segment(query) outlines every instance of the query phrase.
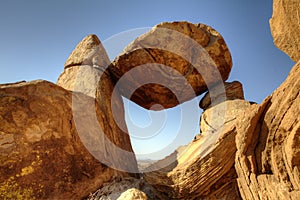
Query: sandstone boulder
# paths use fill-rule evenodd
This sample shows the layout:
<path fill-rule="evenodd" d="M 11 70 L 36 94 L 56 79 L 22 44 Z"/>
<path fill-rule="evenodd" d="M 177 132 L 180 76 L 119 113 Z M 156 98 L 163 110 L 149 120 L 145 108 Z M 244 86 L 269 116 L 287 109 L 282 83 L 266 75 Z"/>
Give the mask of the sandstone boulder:
<path fill-rule="evenodd" d="M 145 193 L 135 188 L 131 188 L 122 193 L 118 199 L 116 200 L 147 200 L 147 197 Z"/>
<path fill-rule="evenodd" d="M 213 100 L 213 106 L 221 102 L 223 102 L 227 100 L 232 100 L 239 99 L 244 100 L 244 95 L 243 88 L 241 83 L 237 81 L 232 81 L 234 82 L 226 82 L 222 84 L 217 85 L 209 90 L 211 91 L 209 92 L 207 92 L 203 98 L 201 100 L 199 106 L 204 110 L 205 110 L 210 106 L 211 106 Z M 213 95 L 212 97 L 209 95 Z"/>
<path fill-rule="evenodd" d="M 291 59 L 297 62 L 300 58 L 300 27 L 299 23 L 300 19 L 299 12 L 300 14 L 300 1 L 296 0 L 273 0 L 273 14 L 270 20 L 270 24 L 271 30 L 275 45 L 284 52 L 289 55 Z"/>
<path fill-rule="evenodd" d="M 285 82 L 269 97 L 260 105 L 255 106 L 252 111 L 241 113 L 237 120 L 237 133 L 236 140 L 237 150 L 235 164 L 236 171 L 238 175 L 238 183 L 240 192 L 243 199 L 290 199 L 294 200 L 299 199 L 300 193 L 300 149 L 299 145 L 300 141 L 300 119 L 299 115 L 300 109 L 300 99 L 299 95 L 300 87 L 300 63 L 298 62 L 293 68 Z"/>
<path fill-rule="evenodd" d="M 1 121 L 0 132 L 0 199 L 14 199 L 18 198 L 27 199 L 80 199 L 88 195 L 91 191 L 95 191 L 105 183 L 119 177 L 130 176 L 125 172 L 120 172 L 102 164 L 99 160 L 95 159 L 82 143 L 82 137 L 78 134 L 77 125 L 74 119 L 72 105 L 72 100 L 76 99 L 83 104 L 87 102 L 96 101 L 92 98 L 80 93 L 72 93 L 56 85 L 46 81 L 32 81 L 34 82 L 0 85 L 0 121 Z M 120 162 L 129 165 L 136 166 L 135 157 L 129 158 L 121 157 L 113 152 L 108 152 L 103 135 L 99 135 L 99 131 L 95 129 L 92 116 L 84 112 L 86 107 L 82 105 L 82 109 L 78 117 L 84 119 L 85 125 L 86 140 L 93 137 L 98 138 L 94 152 L 105 161 L 109 157 L 113 157 Z M 132 151 L 128 134 L 118 134 L 113 131 L 104 132 L 110 140 L 117 145 L 121 144 L 123 148 Z M 101 113 L 101 109 L 95 102 L 93 105 L 97 111 Z"/>
<path fill-rule="evenodd" d="M 120 180 L 115 180 L 111 182 L 106 184 L 101 188 L 94 193 L 89 196 L 87 200 L 113 200 L 120 199 L 118 200 L 131 199 L 139 199 L 144 200 L 142 199 L 155 200 L 168 200 L 168 198 L 163 194 L 157 191 L 150 185 L 141 179 L 136 179 L 131 177 L 127 177 Z"/>
<path fill-rule="evenodd" d="M 209 26 L 202 24 L 193 24 L 186 22 L 175 22 L 169 23 L 165 22 L 157 25 L 148 32 L 138 38 L 125 48 L 122 54 L 117 57 L 109 68 L 118 84 L 117 87 L 120 91 L 122 95 L 147 109 L 151 109 L 153 105 L 159 104 L 165 108 L 170 108 L 193 98 L 207 90 L 207 87 L 211 87 L 218 82 L 222 82 L 227 79 L 231 70 L 232 62 L 230 53 L 221 35 Z"/>

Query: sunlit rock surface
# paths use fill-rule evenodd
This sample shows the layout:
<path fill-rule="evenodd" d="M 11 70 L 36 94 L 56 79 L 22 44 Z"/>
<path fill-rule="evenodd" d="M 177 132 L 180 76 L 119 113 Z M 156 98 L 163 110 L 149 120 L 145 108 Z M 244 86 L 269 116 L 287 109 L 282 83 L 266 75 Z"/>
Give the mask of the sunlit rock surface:
<path fill-rule="evenodd" d="M 112 73 L 116 80 L 120 82 L 119 89 L 122 95 L 130 99 L 144 108 L 149 109 L 155 104 L 159 104 L 166 108 L 170 108 L 191 99 L 200 94 L 206 91 L 208 86 L 212 86 L 217 82 L 222 82 L 227 79 L 231 70 L 232 62 L 230 53 L 226 44 L 222 36 L 215 29 L 203 24 L 194 24 L 187 22 L 165 22 L 155 26 L 147 33 L 139 37 L 125 48 L 122 54 L 118 56 L 110 67 Z"/>

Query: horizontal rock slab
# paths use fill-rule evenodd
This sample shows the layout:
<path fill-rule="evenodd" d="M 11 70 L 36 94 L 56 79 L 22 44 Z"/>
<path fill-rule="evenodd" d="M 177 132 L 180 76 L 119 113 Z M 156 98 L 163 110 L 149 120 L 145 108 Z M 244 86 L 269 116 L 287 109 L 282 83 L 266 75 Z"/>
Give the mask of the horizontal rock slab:
<path fill-rule="evenodd" d="M 232 62 L 230 53 L 226 44 L 222 36 L 215 29 L 203 24 L 194 24 L 186 22 L 165 22 L 155 26 L 147 33 L 141 36 L 127 46 L 121 54 L 113 62 L 109 68 L 114 77 L 121 95 L 133 101 L 139 105 L 147 109 L 154 109 L 153 106 L 158 104 L 165 108 L 170 108 L 193 98 L 207 90 L 207 87 L 211 87 L 218 82 L 222 82 L 227 79 L 231 70 Z"/>
<path fill-rule="evenodd" d="M 97 113 L 102 113 L 101 109 L 98 104 L 95 104 L 95 99 L 80 93 L 73 93 L 62 88 L 52 83 L 43 80 L 25 83 L 0 85 L 0 119 L 1 123 L 0 130 L 0 199 L 15 199 L 19 198 L 26 199 L 80 199 L 87 196 L 91 192 L 103 186 L 103 184 L 111 181 L 115 178 L 131 176 L 128 173 L 115 170 L 96 159 L 87 149 L 82 139 L 98 145 L 93 148 L 95 154 L 105 162 L 109 157 L 113 157 L 121 163 L 136 168 L 136 163 L 134 155 L 131 157 L 122 157 L 113 151 L 109 151 L 105 142 L 108 141 L 104 135 L 99 135 L 99 130 L 95 129 L 92 116 L 81 110 L 78 117 L 84 119 L 86 135 L 82 137 L 78 134 L 77 125 L 74 119 L 74 113 L 72 107 L 72 100 L 77 99 L 77 101 L 85 104 L 92 101 Z M 123 145 L 122 148 L 132 152 L 128 134 L 110 135 L 118 132 L 109 131 L 104 134 L 117 146 Z M 96 142 L 93 138 L 98 138 Z M 83 105 L 82 109 L 87 108 Z"/>

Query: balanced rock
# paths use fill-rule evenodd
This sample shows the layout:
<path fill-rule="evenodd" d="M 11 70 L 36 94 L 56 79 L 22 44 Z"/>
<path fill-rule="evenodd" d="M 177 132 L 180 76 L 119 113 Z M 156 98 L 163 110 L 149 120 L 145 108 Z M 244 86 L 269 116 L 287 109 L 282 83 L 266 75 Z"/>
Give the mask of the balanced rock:
<path fill-rule="evenodd" d="M 165 108 L 170 108 L 193 98 L 206 91 L 208 87 L 212 87 L 216 83 L 225 81 L 228 77 L 231 70 L 232 62 L 230 53 L 222 36 L 212 28 L 203 24 L 193 24 L 186 22 L 178 22 L 166 23 L 166 22 L 157 25 L 147 33 L 139 37 L 124 49 L 123 53 L 115 59 L 109 68 L 117 82 L 117 87 L 122 95 L 147 109 L 156 109 L 151 107 L 158 104 Z"/>
<path fill-rule="evenodd" d="M 300 11 L 300 1 L 296 0 L 273 0 L 273 14 L 270 20 L 270 24 L 271 30 L 275 45 L 284 52 L 289 55 L 291 59 L 297 62 L 300 58 L 300 27 L 299 23 L 300 17 L 299 15 Z"/>
<path fill-rule="evenodd" d="M 47 81 L 32 81 L 34 82 L 0 85 L 0 119 L 1 123 L 0 130 L 0 199 L 81 199 L 113 179 L 129 176 L 128 173 L 115 170 L 101 162 L 107 160 L 110 156 L 114 158 L 125 165 L 136 167 L 135 157 L 122 157 L 114 152 L 107 149 L 103 134 L 99 136 L 99 130 L 95 128 L 94 120 L 93 116 L 85 112 L 90 104 L 86 106 L 87 102 L 93 102 L 92 106 L 96 109 L 97 113 L 101 113 L 101 107 L 95 103 L 94 99 L 86 95 L 79 93 L 73 93 Z M 107 131 L 106 134 L 113 142 L 125 149 L 132 152 L 129 136 L 126 134 L 120 134 L 114 131 Z M 86 138 L 78 133 L 78 125 L 74 117 L 74 110 L 72 106 L 74 99 L 78 102 L 82 102 L 80 112 L 77 112 L 78 119 L 84 119 Z M 97 159 L 91 155 L 84 144 L 82 139 L 86 139 L 85 143 L 93 142 L 99 146 L 94 146 L 94 153 L 98 155 Z M 92 135 L 97 138 L 97 142 L 93 139 Z M 111 123 L 107 121 L 104 123 Z"/>
<path fill-rule="evenodd" d="M 285 82 L 269 97 L 260 105 L 255 105 L 252 110 L 240 114 L 237 120 L 237 133 L 236 140 L 237 150 L 235 164 L 236 171 L 238 175 L 238 183 L 240 192 L 243 199 L 290 199 L 295 200 L 300 198 L 300 149 L 299 145 L 300 141 L 300 118 L 299 114 L 300 110 L 300 82 L 299 78 L 300 74 L 300 61 L 293 68 Z"/>
<path fill-rule="evenodd" d="M 234 82 L 226 82 L 222 84 L 219 84 L 214 87 L 210 89 L 210 91 L 205 94 L 205 95 L 201 100 L 199 106 L 204 110 L 205 110 L 212 105 L 216 105 L 219 103 L 220 103 L 227 100 L 232 100 L 239 99 L 244 100 L 244 95 L 243 88 L 241 83 L 237 81 L 232 81 Z M 213 104 L 212 103 L 213 100 Z"/>

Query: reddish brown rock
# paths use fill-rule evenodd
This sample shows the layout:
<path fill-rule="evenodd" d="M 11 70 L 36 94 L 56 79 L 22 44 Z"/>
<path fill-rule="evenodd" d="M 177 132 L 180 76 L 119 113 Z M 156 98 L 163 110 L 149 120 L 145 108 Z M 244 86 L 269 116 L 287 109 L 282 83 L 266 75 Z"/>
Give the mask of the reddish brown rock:
<path fill-rule="evenodd" d="M 124 172 L 119 172 L 103 164 L 92 156 L 83 144 L 82 140 L 77 131 L 77 125 L 74 120 L 72 105 L 72 99 L 76 99 L 80 102 L 87 102 L 94 101 L 92 98 L 82 94 L 74 94 L 60 87 L 46 81 L 35 81 L 26 83 L 11 84 L 0 86 L 0 119 L 1 123 L 0 130 L 0 199 L 4 198 L 13 199 L 17 198 L 28 199 L 79 199 L 84 197 L 101 186 L 117 177 L 130 176 Z M 121 163 L 136 165 L 134 157 L 130 159 L 125 157 L 120 157 L 114 152 L 108 152 L 104 143 L 98 143 L 99 146 L 93 150 L 105 161 L 108 157 L 118 158 Z M 79 118 L 85 118 L 87 138 L 91 138 L 91 136 L 103 138 L 95 128 L 93 121 L 93 117 L 85 112 L 81 112 Z M 122 148 L 132 151 L 128 135 L 108 135 L 113 132 L 105 132 L 110 140 L 117 145 L 123 145 Z M 96 110 L 101 113 L 100 107 L 96 104 Z"/>
<path fill-rule="evenodd" d="M 290 199 L 294 200 L 299 199 L 300 193 L 300 150 L 299 146 L 300 140 L 300 119 L 299 115 L 300 109 L 300 99 L 299 95 L 300 87 L 300 63 L 298 62 L 293 68 L 285 82 L 268 98 L 260 105 L 253 108 L 253 110 L 244 113 L 239 116 L 237 120 L 237 134 L 236 138 L 237 150 L 235 165 L 238 176 L 239 189 L 243 199 Z"/>
<path fill-rule="evenodd" d="M 274 40 L 274 44 L 280 49 L 288 55 L 289 55 L 291 59 L 297 62 L 300 58 L 300 14 L 299 16 L 300 10 L 300 1 L 296 0 L 273 0 L 273 14 L 270 20 L 270 24 L 272 35 Z"/>
<path fill-rule="evenodd" d="M 232 64 L 230 53 L 221 35 L 209 26 L 202 24 L 193 24 L 186 22 L 174 22 L 170 23 L 162 23 L 157 25 L 147 33 L 138 38 L 132 43 L 124 49 L 123 53 L 115 59 L 112 65 L 110 65 L 110 70 L 118 83 L 117 85 L 122 95 L 130 99 L 146 109 L 150 109 L 154 104 L 160 104 L 165 108 L 169 108 L 191 99 L 200 94 L 206 91 L 208 86 L 210 87 L 217 82 L 222 82 L 228 78 Z"/>
<path fill-rule="evenodd" d="M 216 105 L 224 101 L 228 100 L 232 100 L 239 99 L 244 100 L 244 95 L 243 88 L 241 83 L 237 81 L 232 81 L 234 82 L 226 82 L 220 85 L 218 85 L 209 90 L 211 91 L 209 92 L 207 92 L 203 98 L 201 100 L 199 106 L 204 110 L 211 106 L 212 102 L 211 99 L 213 99 L 213 105 Z M 209 95 L 213 95 L 212 97 Z"/>

